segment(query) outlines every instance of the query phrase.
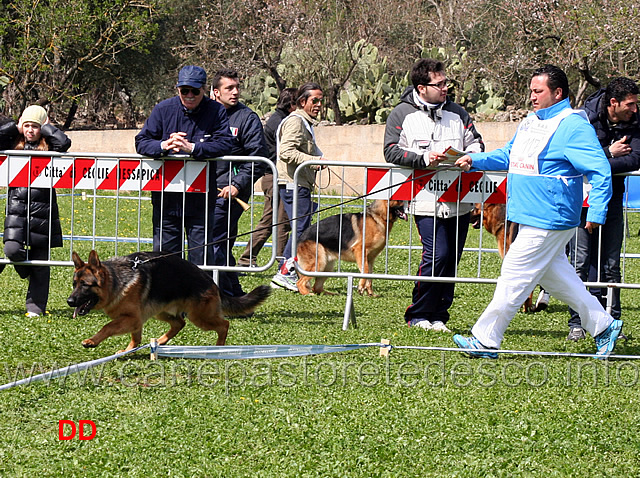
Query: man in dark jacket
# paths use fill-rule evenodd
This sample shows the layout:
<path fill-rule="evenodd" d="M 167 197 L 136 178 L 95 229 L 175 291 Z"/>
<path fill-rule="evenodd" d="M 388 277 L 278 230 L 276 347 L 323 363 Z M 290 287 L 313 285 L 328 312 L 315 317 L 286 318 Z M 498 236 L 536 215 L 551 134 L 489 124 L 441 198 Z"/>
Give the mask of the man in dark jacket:
<path fill-rule="evenodd" d="M 274 190 L 272 170 L 268 169 L 261 180 L 261 186 L 264 196 L 264 203 L 263 214 L 238 262 L 242 266 L 256 265 L 256 257 L 272 233 L 273 215 L 273 196 Z M 268 153 L 268 158 L 275 164 L 277 160 L 276 133 L 280 124 L 296 107 L 295 103 L 296 88 L 284 88 L 280 94 L 275 110 L 266 122 L 263 129 Z M 278 224 L 275 244 L 277 257 L 282 257 L 290 229 L 289 219 L 284 208 L 284 203 L 279 201 L 276 221 Z"/>
<path fill-rule="evenodd" d="M 625 177 L 614 174 L 633 171 L 640 169 L 640 125 L 637 105 L 639 89 L 635 82 L 627 78 L 620 77 L 612 80 L 609 85 L 590 96 L 585 103 L 585 110 L 596 131 L 598 139 L 611 165 L 612 179 L 612 197 L 609 203 L 606 221 L 599 232 L 591 234 L 585 229 L 587 206 L 582 209 L 581 225 L 578 229 L 576 239 L 570 243 L 570 254 L 575 260 L 576 270 L 583 281 L 589 280 L 589 268 L 593 268 L 598 272 L 593 279 L 600 282 L 617 283 L 621 281 L 620 262 L 620 254 L 624 231 L 623 208 L 623 197 L 625 189 Z M 569 309 L 571 316 L 568 323 L 570 330 L 567 340 L 577 341 L 585 338 L 585 332 L 582 328 L 580 318 L 576 311 Z M 611 314 L 614 319 L 621 319 L 620 289 L 614 288 L 613 293 L 613 301 Z"/>
<path fill-rule="evenodd" d="M 201 160 L 223 156 L 230 153 L 233 142 L 225 109 L 213 100 L 204 96 L 206 73 L 201 67 L 190 65 L 180 69 L 177 85 L 178 95 L 163 101 L 154 107 L 142 130 L 135 138 L 136 150 L 139 154 L 155 158 L 173 154 L 187 154 L 195 159 Z M 209 193 L 170 193 L 152 192 L 153 216 L 153 249 L 169 252 L 183 251 L 184 231 L 187 236 L 190 262 L 200 265 L 205 264 L 205 245 L 211 242 L 217 193 L 215 164 L 209 164 Z M 213 257 L 207 257 L 207 264 L 213 264 Z"/>
<path fill-rule="evenodd" d="M 211 252 L 214 258 L 214 264 L 221 266 L 236 266 L 232 250 L 238 231 L 238 222 L 243 209 L 234 198 L 238 198 L 246 202 L 252 195 L 254 182 L 264 175 L 267 165 L 261 162 L 245 161 L 241 162 L 219 161 L 217 165 L 217 184 L 220 192 L 217 199 Z M 228 69 L 221 69 L 215 75 L 212 82 L 212 89 L 215 100 L 225 108 L 229 121 L 229 126 L 233 139 L 232 156 L 252 156 L 267 157 L 267 151 L 261 122 L 257 114 L 239 101 L 239 79 L 236 71 Z M 228 296 L 244 296 L 236 271 L 220 271 L 218 285 Z"/>

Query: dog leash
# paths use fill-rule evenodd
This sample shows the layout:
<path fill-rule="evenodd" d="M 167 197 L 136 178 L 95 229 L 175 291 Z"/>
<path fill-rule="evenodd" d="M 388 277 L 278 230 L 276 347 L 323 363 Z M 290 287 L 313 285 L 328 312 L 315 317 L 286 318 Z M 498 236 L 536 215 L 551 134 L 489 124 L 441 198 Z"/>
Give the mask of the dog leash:
<path fill-rule="evenodd" d="M 352 202 L 366 198 L 372 194 L 377 194 L 400 186 L 408 182 L 412 182 L 428 176 L 434 173 L 454 169 L 460 169 L 454 164 L 450 164 L 433 170 L 429 170 L 425 173 L 397 183 L 392 184 L 386 187 L 348 199 L 336 204 L 327 206 L 312 212 L 298 216 L 294 219 L 298 220 L 336 208 L 343 206 Z M 196 246 L 179 251 L 168 253 L 142 261 L 138 257 L 133 261 L 134 265 L 132 268 L 134 269 L 139 265 L 158 259 L 171 256 L 185 253 L 196 249 L 214 245 L 261 231 L 289 223 L 291 219 L 285 221 L 277 222 L 268 226 L 264 226 L 215 241 L 204 244 L 200 246 Z M 358 192 L 350 186 L 348 186 L 356 193 Z M 339 177 L 338 173 L 332 173 Z"/>

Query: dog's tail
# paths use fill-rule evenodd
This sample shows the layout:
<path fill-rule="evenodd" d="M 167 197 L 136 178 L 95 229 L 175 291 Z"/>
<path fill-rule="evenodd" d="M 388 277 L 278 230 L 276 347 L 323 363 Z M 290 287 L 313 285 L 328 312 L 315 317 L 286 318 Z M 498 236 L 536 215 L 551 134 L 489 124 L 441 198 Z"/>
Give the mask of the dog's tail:
<path fill-rule="evenodd" d="M 220 292 L 222 309 L 224 314 L 228 316 L 245 316 L 253 313 L 257 307 L 263 303 L 269 296 L 272 290 L 269 286 L 263 285 L 255 288 L 255 289 L 241 297 L 231 297 Z"/>

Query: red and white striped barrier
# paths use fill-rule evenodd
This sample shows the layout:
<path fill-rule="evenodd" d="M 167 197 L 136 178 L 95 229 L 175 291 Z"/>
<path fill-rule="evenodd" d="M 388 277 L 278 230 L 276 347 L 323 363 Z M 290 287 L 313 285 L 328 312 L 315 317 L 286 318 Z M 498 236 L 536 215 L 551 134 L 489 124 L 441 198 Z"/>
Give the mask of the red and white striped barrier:
<path fill-rule="evenodd" d="M 22 187 L 61 188 L 89 190 L 154 191 L 179 192 L 206 192 L 208 187 L 207 162 L 189 160 L 185 161 L 177 160 L 160 161 L 156 160 L 55 157 L 41 155 L 35 156 L 12 156 L 0 155 L 0 187 Z"/>
<path fill-rule="evenodd" d="M 443 171 L 417 170 L 376 168 L 367 168 L 367 193 L 371 199 L 416 200 L 446 202 L 479 203 L 506 203 L 506 174 L 480 172 L 471 172 L 467 173 L 449 170 Z"/>

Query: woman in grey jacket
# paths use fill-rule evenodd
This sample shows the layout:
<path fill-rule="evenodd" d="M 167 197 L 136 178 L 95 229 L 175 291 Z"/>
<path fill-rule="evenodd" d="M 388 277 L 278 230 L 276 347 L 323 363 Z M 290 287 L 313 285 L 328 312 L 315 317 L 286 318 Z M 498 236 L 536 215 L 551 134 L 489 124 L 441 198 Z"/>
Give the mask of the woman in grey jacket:
<path fill-rule="evenodd" d="M 7 200 L 7 211 L 4 230 L 4 252 L 13 263 L 28 260 L 48 260 L 50 247 L 62 247 L 62 234 L 55 190 L 51 188 L 36 188 L 14 187 L 9 189 Z M 0 126 L 0 149 L 51 151 L 65 152 L 71 147 L 71 140 L 60 130 L 49 123 L 47 113 L 41 106 L 33 105 L 25 109 L 18 123 L 10 122 Z M 45 314 L 49 291 L 50 266 L 24 266 L 16 265 L 15 268 L 20 277 L 29 279 L 26 301 L 26 316 L 37 316 Z M 0 271 L 4 268 L 2 264 Z"/>

